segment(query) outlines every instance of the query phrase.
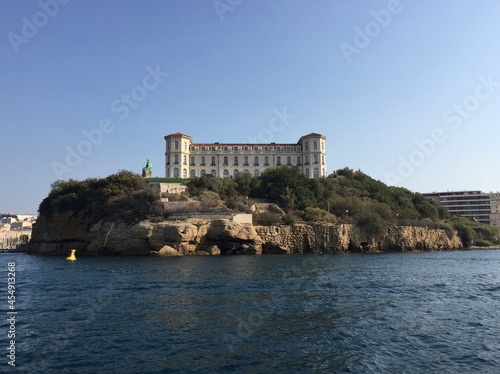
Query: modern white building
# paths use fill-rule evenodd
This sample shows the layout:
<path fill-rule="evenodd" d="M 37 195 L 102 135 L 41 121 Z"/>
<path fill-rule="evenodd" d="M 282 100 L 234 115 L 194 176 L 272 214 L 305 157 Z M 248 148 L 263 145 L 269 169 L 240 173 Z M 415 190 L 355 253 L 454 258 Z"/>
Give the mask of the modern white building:
<path fill-rule="evenodd" d="M 165 136 L 166 146 L 166 157 L 165 174 L 167 178 L 187 178 L 200 177 L 208 173 L 219 178 L 235 178 L 240 173 L 248 173 L 255 177 L 259 176 L 266 169 L 283 165 L 298 166 L 302 173 L 311 178 L 319 178 L 327 175 L 326 162 L 326 147 L 325 143 L 326 137 L 320 134 L 312 133 L 301 137 L 297 143 L 284 144 L 270 143 L 266 144 L 228 143 L 194 143 L 191 137 L 180 132 Z"/>
<path fill-rule="evenodd" d="M 429 198 L 431 198 L 439 204 L 447 209 L 452 215 L 465 217 L 480 222 L 490 225 L 500 227 L 500 193 L 484 193 L 480 191 L 448 191 L 446 192 L 439 192 L 424 194 Z"/>

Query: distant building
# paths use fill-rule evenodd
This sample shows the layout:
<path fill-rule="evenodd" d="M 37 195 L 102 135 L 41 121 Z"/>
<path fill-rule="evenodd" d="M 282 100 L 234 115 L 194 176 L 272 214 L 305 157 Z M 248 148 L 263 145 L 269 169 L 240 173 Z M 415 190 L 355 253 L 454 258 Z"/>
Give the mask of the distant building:
<path fill-rule="evenodd" d="M 37 217 L 37 215 L 35 214 L 16 214 L 19 221 L 36 221 Z"/>
<path fill-rule="evenodd" d="M 218 178 L 235 178 L 241 173 L 248 173 L 257 178 L 266 169 L 283 165 L 298 166 L 302 173 L 310 178 L 318 178 L 327 175 L 325 158 L 326 154 L 325 136 L 313 133 L 301 137 L 297 143 L 282 144 L 272 143 L 257 143 L 253 144 L 239 143 L 194 143 L 190 136 L 178 133 L 165 136 L 166 146 L 166 157 L 165 174 L 167 178 L 187 178 L 200 177 L 206 174 L 210 174 Z"/>
<path fill-rule="evenodd" d="M 0 223 L 9 224 L 10 224 L 17 221 L 17 219 L 13 217 L 9 216 L 7 217 L 5 217 L 1 218 Z"/>
<path fill-rule="evenodd" d="M 447 208 L 451 215 L 464 217 L 490 225 L 500 227 L 500 193 L 484 193 L 480 191 L 450 191 L 446 192 L 439 192 L 423 194 L 432 199 L 442 206 Z"/>
<path fill-rule="evenodd" d="M 29 221 L 15 221 L 17 222 L 13 222 L 10 226 L 11 230 L 16 230 L 21 229 L 32 228 L 32 223 Z"/>

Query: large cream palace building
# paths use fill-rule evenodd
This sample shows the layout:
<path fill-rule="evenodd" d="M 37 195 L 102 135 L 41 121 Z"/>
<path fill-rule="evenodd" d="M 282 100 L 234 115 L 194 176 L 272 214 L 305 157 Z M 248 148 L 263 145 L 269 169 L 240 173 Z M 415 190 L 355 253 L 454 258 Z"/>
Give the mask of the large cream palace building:
<path fill-rule="evenodd" d="M 255 177 L 259 176 L 265 169 L 286 165 L 298 166 L 303 174 L 311 178 L 318 178 L 327 175 L 325 159 L 325 136 L 314 133 L 302 136 L 296 144 L 282 144 L 272 143 L 266 144 L 228 143 L 193 143 L 190 136 L 178 133 L 165 136 L 166 144 L 166 161 L 165 174 L 167 178 L 185 178 L 200 177 L 208 173 L 219 178 L 235 178 L 240 173 L 248 173 Z"/>

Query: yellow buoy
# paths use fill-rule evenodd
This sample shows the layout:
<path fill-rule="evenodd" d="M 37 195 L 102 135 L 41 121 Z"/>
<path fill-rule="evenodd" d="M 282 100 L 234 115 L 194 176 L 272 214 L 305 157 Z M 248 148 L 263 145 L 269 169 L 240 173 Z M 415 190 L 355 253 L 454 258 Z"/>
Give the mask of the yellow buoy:
<path fill-rule="evenodd" d="M 71 261 L 75 261 L 76 259 L 75 254 L 76 250 L 74 248 L 73 250 L 72 248 L 71 253 L 66 259 Z"/>

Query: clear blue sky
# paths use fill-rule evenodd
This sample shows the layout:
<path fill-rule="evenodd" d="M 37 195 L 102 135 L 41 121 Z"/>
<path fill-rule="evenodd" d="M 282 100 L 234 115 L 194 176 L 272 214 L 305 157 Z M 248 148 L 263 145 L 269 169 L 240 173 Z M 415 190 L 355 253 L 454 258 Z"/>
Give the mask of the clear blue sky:
<path fill-rule="evenodd" d="M 35 213 L 41 200 L 48 194 L 52 182 L 58 179 L 81 179 L 112 174 L 123 168 L 140 173 L 148 157 L 153 164 L 153 176 L 164 176 L 164 136 L 178 131 L 192 136 L 194 142 L 244 142 L 255 140 L 291 143 L 308 133 L 317 132 L 327 136 L 327 173 L 346 166 L 363 171 L 378 180 L 419 192 L 468 189 L 500 191 L 499 155 L 500 133 L 500 1 L 442 1 L 226 0 L 114 1 L 52 0 L 32 1 L 4 0 L 0 2 L 0 70 L 1 172 L 0 212 Z M 272 126 L 272 119 L 284 111 L 288 117 L 286 125 Z M 84 132 L 93 136 L 91 144 Z"/>

